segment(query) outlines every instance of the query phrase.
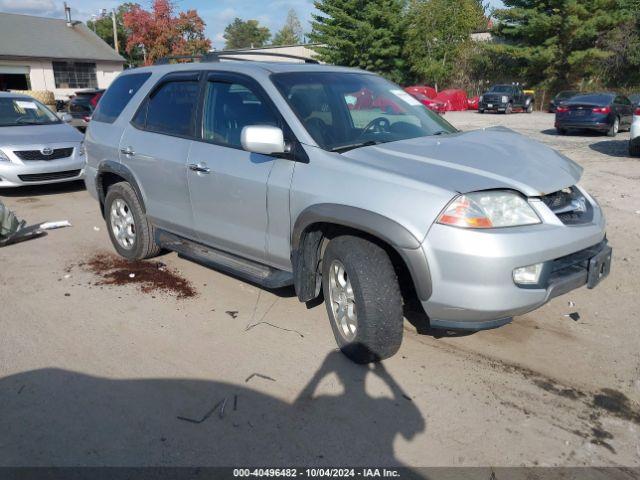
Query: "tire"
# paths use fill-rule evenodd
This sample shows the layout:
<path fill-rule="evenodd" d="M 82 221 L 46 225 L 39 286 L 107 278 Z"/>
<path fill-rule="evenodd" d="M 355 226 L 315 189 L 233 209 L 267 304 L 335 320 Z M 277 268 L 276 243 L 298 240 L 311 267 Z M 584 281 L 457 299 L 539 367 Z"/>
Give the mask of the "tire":
<path fill-rule="evenodd" d="M 609 129 L 605 134 L 609 137 L 615 137 L 619 131 L 619 125 L 620 127 L 619 119 L 617 116 Z"/>
<path fill-rule="evenodd" d="M 510 103 L 506 106 L 504 114 L 505 113 L 507 115 L 511 114 L 513 110 L 513 107 L 511 103 Z"/>
<path fill-rule="evenodd" d="M 140 260 L 156 256 L 161 252 L 161 248 L 154 242 L 154 228 L 148 220 L 142 208 L 141 202 L 136 193 L 128 182 L 119 182 L 110 187 L 105 198 L 104 215 L 111 241 L 119 255 L 130 260 Z M 130 241 L 130 245 L 123 245 L 118 238 L 115 230 L 132 232 L 133 240 Z M 131 221 L 125 219 L 131 218 Z M 121 212 L 125 211 L 126 215 Z"/>
<path fill-rule="evenodd" d="M 477 111 L 481 114 L 484 114 L 484 109 L 480 109 Z"/>
<path fill-rule="evenodd" d="M 526 113 L 531 114 L 533 112 L 534 108 L 533 102 L 530 102 L 527 106 L 525 111 Z"/>
<path fill-rule="evenodd" d="M 399 284 L 393 264 L 385 250 L 377 244 L 357 236 L 343 235 L 331 240 L 325 251 L 322 262 L 322 284 L 326 307 L 332 329 L 337 343 L 343 353 L 353 361 L 361 364 L 379 361 L 390 357 L 396 353 L 401 345 L 403 332 L 403 303 Z M 355 315 L 355 331 L 344 324 L 340 325 L 337 314 L 339 302 L 347 306 L 346 311 Z M 351 297 L 347 294 L 341 298 L 333 286 L 341 280 L 351 286 Z"/>
<path fill-rule="evenodd" d="M 632 156 L 636 157 L 640 157 L 640 139 L 635 142 L 632 140 L 630 140 L 629 145 L 629 155 Z"/>
<path fill-rule="evenodd" d="M 563 136 L 568 134 L 567 130 L 563 128 L 556 128 L 558 135 L 562 135 Z"/>

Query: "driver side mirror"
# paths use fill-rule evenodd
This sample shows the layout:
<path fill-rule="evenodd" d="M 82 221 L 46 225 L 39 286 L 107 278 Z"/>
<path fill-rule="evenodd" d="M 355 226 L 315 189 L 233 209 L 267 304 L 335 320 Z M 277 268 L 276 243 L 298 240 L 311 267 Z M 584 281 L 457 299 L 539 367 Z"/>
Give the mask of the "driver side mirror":
<path fill-rule="evenodd" d="M 252 125 L 243 128 L 241 134 L 241 144 L 244 150 L 255 153 L 267 155 L 286 153 L 287 149 L 285 143 L 282 129 L 273 126 L 263 125 Z"/>
<path fill-rule="evenodd" d="M 69 113 L 65 113 L 60 116 L 60 118 L 61 120 L 66 123 L 70 123 L 73 121 L 73 117 Z"/>

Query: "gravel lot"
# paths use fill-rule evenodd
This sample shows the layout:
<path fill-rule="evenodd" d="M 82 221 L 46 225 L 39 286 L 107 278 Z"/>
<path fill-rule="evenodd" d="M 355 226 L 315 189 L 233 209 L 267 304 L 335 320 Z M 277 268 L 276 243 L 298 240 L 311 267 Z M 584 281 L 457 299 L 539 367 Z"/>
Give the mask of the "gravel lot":
<path fill-rule="evenodd" d="M 128 266 L 116 261 L 97 205 L 80 184 L 0 192 L 0 199 L 30 222 L 69 219 L 74 226 L 0 251 L 0 465 L 404 465 L 409 466 L 640 465 L 640 354 L 639 312 L 640 160 L 626 157 L 628 133 L 614 139 L 595 135 L 555 136 L 552 114 L 495 115 L 466 112 L 445 115 L 450 122 L 464 130 L 501 124 L 554 147 L 586 168 L 582 183 L 600 202 L 607 214 L 609 239 L 615 251 L 611 276 L 595 290 L 579 289 L 502 328 L 469 335 L 452 336 L 426 329 L 419 319 L 406 323 L 404 343 L 398 355 L 376 367 L 355 366 L 337 353 L 323 304 L 310 308 L 298 302 L 291 289 L 271 292 L 168 254 L 152 264 Z M 578 321 L 565 315 L 578 312 Z"/>

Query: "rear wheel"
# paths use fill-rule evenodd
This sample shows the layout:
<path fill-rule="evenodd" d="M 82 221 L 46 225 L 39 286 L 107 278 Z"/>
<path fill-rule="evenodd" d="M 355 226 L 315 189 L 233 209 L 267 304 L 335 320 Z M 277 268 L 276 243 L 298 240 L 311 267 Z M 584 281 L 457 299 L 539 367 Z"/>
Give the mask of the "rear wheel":
<path fill-rule="evenodd" d="M 104 214 L 111 240 L 118 254 L 130 260 L 136 260 L 148 258 L 158 255 L 162 249 L 154 242 L 154 230 L 143 211 L 141 203 L 136 193 L 128 182 L 120 182 L 110 187 L 105 198 Z"/>
<path fill-rule="evenodd" d="M 558 134 L 561 135 L 565 135 L 567 134 L 567 130 L 563 128 L 558 128 L 556 129 Z"/>
<path fill-rule="evenodd" d="M 611 137 L 615 137 L 619 131 L 620 123 L 619 118 L 617 117 L 616 116 L 613 123 L 607 132 L 607 136 Z"/>
<path fill-rule="evenodd" d="M 636 141 L 631 140 L 629 143 L 629 155 L 631 156 L 635 156 L 640 157 L 640 139 L 636 139 Z"/>
<path fill-rule="evenodd" d="M 332 239 L 327 247 L 323 258 L 322 281 L 325 302 L 331 325 L 336 341 L 343 353 L 356 363 L 366 363 L 379 361 L 395 354 L 401 345 L 403 328 L 402 298 L 398 281 L 393 265 L 386 251 L 377 244 L 359 237 L 346 235 Z"/>

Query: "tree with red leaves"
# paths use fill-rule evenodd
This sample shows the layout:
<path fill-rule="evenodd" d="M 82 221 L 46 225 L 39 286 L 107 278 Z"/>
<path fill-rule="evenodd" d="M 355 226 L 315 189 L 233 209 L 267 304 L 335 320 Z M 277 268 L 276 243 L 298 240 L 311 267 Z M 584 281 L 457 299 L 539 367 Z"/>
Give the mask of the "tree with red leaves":
<path fill-rule="evenodd" d="M 146 53 L 145 65 L 149 65 L 159 58 L 174 55 L 197 55 L 207 53 L 211 48 L 211 42 L 204 34 L 205 24 L 195 9 L 182 12 L 175 16 L 175 5 L 169 0 L 154 0 L 149 12 L 135 3 L 123 16 L 123 23 L 129 34 L 127 39 L 126 50 L 129 52 L 142 45 Z"/>

